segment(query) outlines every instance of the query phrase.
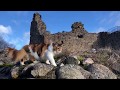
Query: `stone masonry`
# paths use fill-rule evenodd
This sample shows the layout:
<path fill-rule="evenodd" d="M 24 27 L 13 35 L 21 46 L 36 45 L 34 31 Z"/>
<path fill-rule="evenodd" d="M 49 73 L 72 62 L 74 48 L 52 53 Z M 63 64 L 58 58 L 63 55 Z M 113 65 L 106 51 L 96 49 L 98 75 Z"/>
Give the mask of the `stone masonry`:
<path fill-rule="evenodd" d="M 62 40 L 64 44 L 63 45 L 63 50 L 66 50 L 70 52 L 75 52 L 86 51 L 91 50 L 93 44 L 97 39 L 97 34 L 93 33 L 89 33 L 85 30 L 84 26 L 85 25 L 81 23 L 83 22 L 74 22 L 71 26 L 72 30 L 69 32 L 61 32 L 53 34 L 50 34 L 50 32 L 46 31 L 46 26 L 44 22 L 42 21 L 41 16 L 39 13 L 34 13 L 32 23 L 31 21 L 30 36 L 30 44 L 35 43 L 41 43 L 45 42 L 45 43 L 50 39 L 51 39 L 55 42 L 60 43 Z"/>

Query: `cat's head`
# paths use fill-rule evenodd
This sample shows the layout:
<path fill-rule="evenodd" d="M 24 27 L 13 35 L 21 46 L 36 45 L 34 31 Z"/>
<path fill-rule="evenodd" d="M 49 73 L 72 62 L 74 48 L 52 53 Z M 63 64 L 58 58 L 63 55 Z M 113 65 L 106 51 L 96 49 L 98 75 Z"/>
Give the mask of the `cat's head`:
<path fill-rule="evenodd" d="M 57 54 L 61 53 L 63 48 L 63 41 L 60 42 L 62 43 L 53 43 L 53 51 Z"/>

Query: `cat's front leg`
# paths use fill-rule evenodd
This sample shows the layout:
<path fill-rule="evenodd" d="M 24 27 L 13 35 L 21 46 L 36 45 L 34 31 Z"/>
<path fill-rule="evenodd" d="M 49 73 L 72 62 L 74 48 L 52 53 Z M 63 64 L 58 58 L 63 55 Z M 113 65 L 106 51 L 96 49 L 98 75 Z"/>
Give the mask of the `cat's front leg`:
<path fill-rule="evenodd" d="M 20 65 L 22 66 L 25 65 L 23 61 L 20 61 Z"/>
<path fill-rule="evenodd" d="M 52 65 L 57 66 L 57 64 L 55 62 L 53 53 L 49 51 L 47 51 L 46 54 L 46 59 L 50 61 Z"/>

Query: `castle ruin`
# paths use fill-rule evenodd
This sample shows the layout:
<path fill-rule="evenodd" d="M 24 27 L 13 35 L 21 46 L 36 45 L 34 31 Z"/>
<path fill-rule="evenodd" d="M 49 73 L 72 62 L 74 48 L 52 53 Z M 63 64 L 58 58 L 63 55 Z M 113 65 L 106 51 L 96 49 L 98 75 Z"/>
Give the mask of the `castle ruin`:
<path fill-rule="evenodd" d="M 70 52 L 75 52 L 86 51 L 91 50 L 93 44 L 97 39 L 97 34 L 95 33 L 89 33 L 85 30 L 84 26 L 85 25 L 81 23 L 83 22 L 75 22 L 71 25 L 71 29 L 73 29 L 69 32 L 60 32 L 53 34 L 49 34 L 51 33 L 46 30 L 46 26 L 44 22 L 43 23 L 42 18 L 40 14 L 38 13 L 34 13 L 32 23 L 31 21 L 30 36 L 30 44 L 40 43 L 47 42 L 47 40 L 51 39 L 55 42 L 61 43 L 60 42 L 62 41 L 64 43 L 63 46 L 63 50 L 66 50 Z"/>

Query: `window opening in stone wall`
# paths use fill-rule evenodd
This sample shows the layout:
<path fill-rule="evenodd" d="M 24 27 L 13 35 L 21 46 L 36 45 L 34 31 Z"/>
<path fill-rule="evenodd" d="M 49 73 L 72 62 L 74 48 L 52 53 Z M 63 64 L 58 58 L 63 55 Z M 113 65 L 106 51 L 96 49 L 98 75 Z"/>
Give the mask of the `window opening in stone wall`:
<path fill-rule="evenodd" d="M 77 35 L 78 38 L 83 38 L 83 35 Z"/>

